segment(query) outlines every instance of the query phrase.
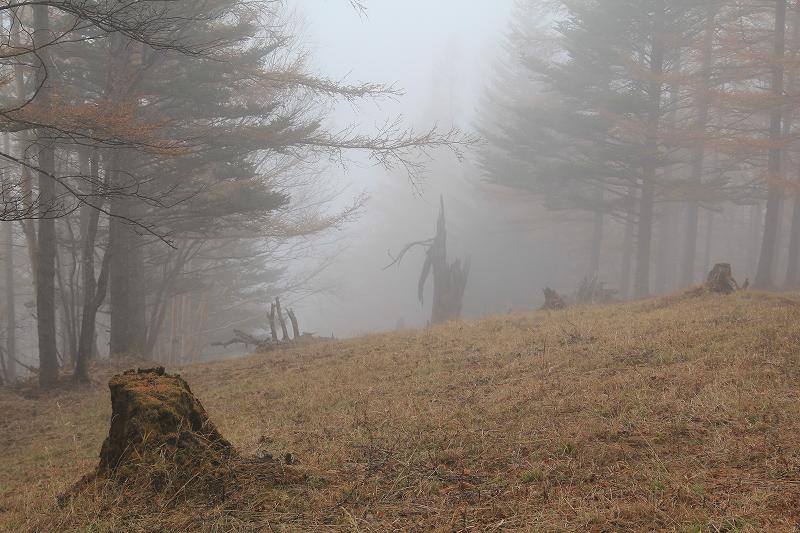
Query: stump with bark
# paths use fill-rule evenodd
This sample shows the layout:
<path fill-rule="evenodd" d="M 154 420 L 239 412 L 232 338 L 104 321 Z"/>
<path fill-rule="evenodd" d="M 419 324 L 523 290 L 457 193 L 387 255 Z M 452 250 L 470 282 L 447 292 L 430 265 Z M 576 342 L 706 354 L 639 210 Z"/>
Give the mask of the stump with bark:
<path fill-rule="evenodd" d="M 242 456 L 217 430 L 200 402 L 192 393 L 187 383 L 179 376 L 166 374 L 163 368 L 129 371 L 113 377 L 110 382 L 112 409 L 111 428 L 102 448 L 99 466 L 58 497 L 59 504 L 70 511 L 59 516 L 59 524 L 39 524 L 31 530 L 42 531 L 84 530 L 87 523 L 114 524 L 116 531 L 131 529 L 122 525 L 136 524 L 136 531 L 197 531 L 207 529 L 207 525 L 229 523 L 231 516 L 252 516 L 254 508 L 275 495 L 276 501 L 285 501 L 284 490 L 306 482 L 305 474 L 291 466 L 295 461 L 293 454 L 285 453 L 283 462 L 264 450 L 256 456 Z M 73 521 L 70 527 L 64 526 L 63 519 Z"/>
<path fill-rule="evenodd" d="M 217 461 L 233 452 L 232 446 L 219 432 L 208 416 L 200 401 L 194 396 L 185 380 L 179 376 L 166 374 L 163 368 L 129 371 L 113 377 L 109 384 L 112 406 L 112 416 L 109 434 L 102 446 L 98 474 L 125 473 L 138 468 L 143 464 L 166 461 L 179 467 L 203 461 Z"/>
<path fill-rule="evenodd" d="M 727 263 L 716 264 L 708 276 L 705 287 L 709 292 L 721 294 L 730 294 L 740 289 L 738 284 L 732 275 L 731 265 Z"/>
<path fill-rule="evenodd" d="M 563 298 L 554 290 L 548 287 L 543 290 L 545 298 L 545 302 L 541 309 L 544 310 L 559 310 L 563 309 L 567 307 L 567 305 Z"/>

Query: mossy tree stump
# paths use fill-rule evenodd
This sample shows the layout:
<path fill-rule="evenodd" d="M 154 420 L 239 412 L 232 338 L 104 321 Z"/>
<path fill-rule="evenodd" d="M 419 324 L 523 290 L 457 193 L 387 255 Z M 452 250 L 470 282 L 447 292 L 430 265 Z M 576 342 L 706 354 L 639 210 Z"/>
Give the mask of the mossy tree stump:
<path fill-rule="evenodd" d="M 715 265 L 709 274 L 705 286 L 707 290 L 713 293 L 726 294 L 730 294 L 736 291 L 740 288 L 736 280 L 733 278 L 731 265 L 727 263 L 721 263 Z"/>
<path fill-rule="evenodd" d="M 543 290 L 545 298 L 545 302 L 541 308 L 541 310 L 559 310 L 564 309 L 568 306 L 564 300 L 555 290 L 548 287 Z"/>
<path fill-rule="evenodd" d="M 234 449 L 212 423 L 201 403 L 192 393 L 187 382 L 179 376 L 166 374 L 163 368 L 129 371 L 113 377 L 109 383 L 112 405 L 112 418 L 109 434 L 102 446 L 98 473 L 110 473 L 153 460 L 169 459 L 179 465 L 212 459 L 217 455 L 229 455 Z"/>

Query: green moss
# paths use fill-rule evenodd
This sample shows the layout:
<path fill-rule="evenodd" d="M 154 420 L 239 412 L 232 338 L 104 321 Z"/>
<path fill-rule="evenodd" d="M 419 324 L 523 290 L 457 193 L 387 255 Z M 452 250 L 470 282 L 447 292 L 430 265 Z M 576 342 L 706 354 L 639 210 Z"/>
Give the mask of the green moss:
<path fill-rule="evenodd" d="M 137 462 L 148 461 L 148 456 L 157 461 L 167 457 L 179 464 L 189 464 L 194 456 L 201 457 L 209 453 L 208 447 L 229 451 L 230 445 L 219 433 L 208 417 L 200 402 L 194 397 L 187 383 L 179 376 L 166 375 L 162 369 L 128 371 L 113 377 L 109 383 L 112 403 L 112 419 L 110 431 L 101 451 L 100 473 L 111 472 L 124 473 L 128 470 L 126 462 L 129 457 L 136 457 Z"/>

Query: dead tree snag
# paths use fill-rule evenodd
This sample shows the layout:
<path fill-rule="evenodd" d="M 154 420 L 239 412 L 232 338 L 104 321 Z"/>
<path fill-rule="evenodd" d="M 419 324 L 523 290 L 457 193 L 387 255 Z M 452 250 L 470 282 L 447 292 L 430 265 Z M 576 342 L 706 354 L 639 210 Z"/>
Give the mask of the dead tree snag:
<path fill-rule="evenodd" d="M 440 209 L 435 236 L 431 239 L 407 244 L 397 257 L 392 257 L 392 262 L 386 268 L 400 263 L 407 252 L 416 246 L 420 246 L 426 249 L 425 259 L 418 283 L 418 300 L 424 304 L 424 288 L 428 278 L 433 276 L 433 298 L 431 316 L 431 323 L 436 324 L 460 318 L 464 295 L 468 280 L 471 266 L 471 260 L 468 256 L 462 265 L 461 259 L 457 259 L 452 263 L 448 263 L 447 254 L 447 237 L 445 213 L 443 197 L 440 197 Z"/>

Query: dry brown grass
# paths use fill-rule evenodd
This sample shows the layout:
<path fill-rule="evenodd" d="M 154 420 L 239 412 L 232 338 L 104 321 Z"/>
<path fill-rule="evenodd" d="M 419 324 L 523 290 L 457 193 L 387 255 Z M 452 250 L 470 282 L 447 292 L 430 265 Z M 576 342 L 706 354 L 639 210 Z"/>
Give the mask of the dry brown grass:
<path fill-rule="evenodd" d="M 800 300 L 796 295 L 742 293 L 731 296 L 672 297 L 613 307 L 588 307 L 455 323 L 437 328 L 320 344 L 246 358 L 180 369 L 223 434 L 246 454 L 291 452 L 296 461 L 291 482 L 278 484 L 255 475 L 232 502 L 201 502 L 182 497 L 142 503 L 129 487 L 110 485 L 59 508 L 54 499 L 97 463 L 97 454 L 107 428 L 110 409 L 104 385 L 89 392 L 69 390 L 29 400 L 0 394 L 0 530 L 94 531 L 617 531 L 797 531 L 800 513 Z"/>

